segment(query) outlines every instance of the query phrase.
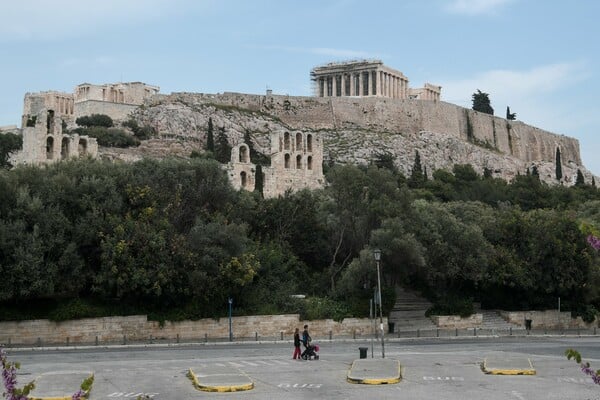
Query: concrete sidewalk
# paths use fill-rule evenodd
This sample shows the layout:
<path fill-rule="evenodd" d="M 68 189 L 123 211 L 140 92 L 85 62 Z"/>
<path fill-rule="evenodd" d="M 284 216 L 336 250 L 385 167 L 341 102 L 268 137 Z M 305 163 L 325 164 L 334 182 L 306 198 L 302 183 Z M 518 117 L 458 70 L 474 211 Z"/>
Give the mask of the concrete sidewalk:
<path fill-rule="evenodd" d="M 536 375 L 536 372 L 530 359 L 522 356 L 492 356 L 485 358 L 482 364 L 483 373 L 495 375 Z"/>
<path fill-rule="evenodd" d="M 347 381 L 351 383 L 370 384 L 374 385 L 383 384 L 392 384 L 400 382 L 401 378 L 401 366 L 399 360 L 387 359 L 359 359 L 354 361 L 347 375 Z"/>
<path fill-rule="evenodd" d="M 93 372 L 68 371 L 53 372 L 45 373 L 35 378 L 35 389 L 30 393 L 29 398 L 33 400 L 43 400 L 47 399 L 58 400 L 71 400 L 73 394 L 80 390 L 82 383 L 91 376 L 93 376 Z"/>
<path fill-rule="evenodd" d="M 201 367 L 193 367 L 188 370 L 188 375 L 195 387 L 200 390 L 211 392 L 232 392 L 250 390 L 254 388 L 254 383 L 249 376 L 237 369 L 230 367 L 220 367 L 212 366 L 208 372 Z"/>

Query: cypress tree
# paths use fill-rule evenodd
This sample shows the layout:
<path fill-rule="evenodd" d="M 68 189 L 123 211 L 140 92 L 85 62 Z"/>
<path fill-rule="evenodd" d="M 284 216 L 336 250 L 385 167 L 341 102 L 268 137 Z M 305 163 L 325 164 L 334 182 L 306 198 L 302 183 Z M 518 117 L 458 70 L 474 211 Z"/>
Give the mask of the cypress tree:
<path fill-rule="evenodd" d="M 256 167 L 255 176 L 255 186 L 254 191 L 260 194 L 261 198 L 263 196 L 264 178 L 264 176 L 262 171 L 262 167 L 259 163 Z"/>
<path fill-rule="evenodd" d="M 206 150 L 214 153 L 215 149 L 213 126 L 212 118 L 210 117 L 209 116 L 208 124 L 207 139 L 206 146 Z"/>
<path fill-rule="evenodd" d="M 221 163 L 227 163 L 231 161 L 231 147 L 229 144 L 227 137 L 225 133 L 225 127 L 220 127 L 217 136 L 217 141 L 215 145 L 215 159 Z"/>
<path fill-rule="evenodd" d="M 556 179 L 560 181 L 562 178 L 562 170 L 561 157 L 560 148 L 557 147 L 556 152 L 556 168 L 555 172 L 556 176 Z"/>

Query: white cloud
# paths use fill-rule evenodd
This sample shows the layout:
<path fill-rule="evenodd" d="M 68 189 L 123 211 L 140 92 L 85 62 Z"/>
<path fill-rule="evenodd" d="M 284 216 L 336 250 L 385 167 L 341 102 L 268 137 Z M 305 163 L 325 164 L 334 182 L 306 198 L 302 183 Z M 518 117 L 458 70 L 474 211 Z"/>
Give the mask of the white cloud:
<path fill-rule="evenodd" d="M 318 55 L 324 55 L 329 57 L 342 58 L 367 59 L 385 58 L 385 55 L 371 53 L 364 51 L 318 47 L 304 47 L 282 46 L 253 46 L 251 47 L 270 50 L 274 50 L 298 53 L 306 53 Z"/>
<path fill-rule="evenodd" d="M 0 15 L 2 15 L 2 24 L 0 24 L 0 41 L 25 40 L 51 40 L 71 35 L 79 36 L 102 29 L 110 29 L 111 26 L 158 20 L 164 16 L 188 12 L 192 9 L 204 7 L 215 2 L 215 0 L 126 0 L 21 0 L 19 1 L 1 1 L 0 6 Z"/>
<path fill-rule="evenodd" d="M 494 12 L 505 5 L 514 1 L 515 0 L 452 0 L 452 2 L 445 8 L 450 12 L 458 14 L 463 14 L 472 16 L 484 14 L 489 14 Z"/>
<path fill-rule="evenodd" d="M 442 100 L 468 108 L 472 107 L 472 94 L 479 90 L 488 94 L 496 116 L 504 116 L 506 106 L 510 106 L 512 112 L 517 112 L 517 118 L 538 127 L 567 134 L 574 134 L 570 131 L 573 125 L 572 118 L 567 118 L 564 114 L 573 107 L 566 98 L 570 87 L 588 78 L 589 74 L 586 64 L 582 62 L 573 62 L 539 66 L 526 70 L 494 70 L 481 73 L 471 78 L 453 81 L 442 81 Z"/>

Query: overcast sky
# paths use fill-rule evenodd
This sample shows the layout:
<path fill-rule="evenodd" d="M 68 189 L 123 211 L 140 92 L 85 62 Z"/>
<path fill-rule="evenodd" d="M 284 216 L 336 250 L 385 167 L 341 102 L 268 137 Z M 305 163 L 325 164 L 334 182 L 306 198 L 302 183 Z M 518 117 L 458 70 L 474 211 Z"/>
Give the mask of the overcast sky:
<path fill-rule="evenodd" d="M 522 122 L 579 139 L 584 166 L 600 176 L 600 109 L 598 99 L 600 91 L 600 31 L 597 19 L 600 15 L 600 1 L 590 0 L 181 0 L 0 0 L 0 126 L 20 124 L 24 93 L 51 90 L 72 92 L 75 85 L 86 82 L 97 84 L 117 82 L 140 81 L 160 87 L 162 93 L 181 91 L 211 93 L 230 91 L 259 94 L 270 88 L 275 94 L 312 95 L 309 72 L 314 66 L 333 61 L 368 58 L 381 59 L 386 65 L 404 72 L 411 87 L 421 87 L 425 81 L 442 86 L 442 100 L 470 108 L 472 94 L 478 89 L 489 94 L 496 115 L 504 117 L 508 105 Z"/>

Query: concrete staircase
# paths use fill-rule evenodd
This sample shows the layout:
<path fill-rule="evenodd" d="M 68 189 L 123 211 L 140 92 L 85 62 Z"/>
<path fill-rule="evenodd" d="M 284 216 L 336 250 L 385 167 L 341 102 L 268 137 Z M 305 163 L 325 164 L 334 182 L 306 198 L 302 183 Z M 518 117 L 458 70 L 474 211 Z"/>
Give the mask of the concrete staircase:
<path fill-rule="evenodd" d="M 512 331 L 524 331 L 526 327 L 511 323 L 510 323 L 503 319 L 499 312 L 494 310 L 477 310 L 476 312 L 483 314 L 483 322 L 480 328 L 486 330 L 504 331 L 508 331 L 512 329 Z"/>
<path fill-rule="evenodd" d="M 436 330 L 436 326 L 425 314 L 426 310 L 432 306 L 430 302 L 415 292 L 407 290 L 398 286 L 396 289 L 396 303 L 389 316 L 389 322 L 395 323 L 395 332 L 406 331 L 429 330 Z"/>
<path fill-rule="evenodd" d="M 394 307 L 390 313 L 388 320 L 394 323 L 396 332 L 409 331 L 421 331 L 436 330 L 437 326 L 433 323 L 431 319 L 425 316 L 425 313 L 433 304 L 416 292 L 399 287 L 396 287 L 396 302 Z M 476 310 L 477 313 L 483 314 L 483 320 L 482 324 L 479 328 L 483 330 L 499 332 L 520 331 L 524 331 L 525 327 L 507 322 L 502 317 L 497 310 Z"/>

